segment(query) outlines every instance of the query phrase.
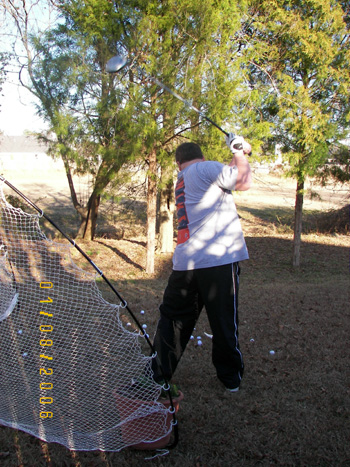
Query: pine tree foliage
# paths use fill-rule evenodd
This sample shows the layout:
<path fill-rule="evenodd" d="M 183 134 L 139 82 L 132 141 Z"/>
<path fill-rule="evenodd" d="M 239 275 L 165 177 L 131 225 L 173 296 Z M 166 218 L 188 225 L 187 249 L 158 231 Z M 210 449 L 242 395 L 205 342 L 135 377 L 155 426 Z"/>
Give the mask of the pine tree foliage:
<path fill-rule="evenodd" d="M 261 118 L 270 122 L 274 126 L 270 143 L 278 144 L 289 167 L 288 173 L 296 178 L 297 182 L 295 229 L 294 240 L 294 265 L 298 266 L 300 261 L 301 216 L 305 181 L 307 177 L 317 175 L 328 159 L 333 148 L 348 135 L 350 112 L 349 102 L 350 78 L 349 72 L 350 58 L 350 49 L 348 11 L 346 3 L 333 0 L 288 1 L 284 0 L 259 0 L 250 2 L 250 17 L 246 24 L 243 39 L 246 51 L 248 79 L 252 87 L 260 92 L 265 88 Z"/>
<path fill-rule="evenodd" d="M 124 43 L 130 60 L 136 65 L 129 74 L 129 78 L 141 85 L 143 97 L 141 106 L 138 110 L 138 118 L 144 120 L 144 128 L 139 137 L 143 143 L 143 154 L 149 168 L 148 185 L 148 253 L 147 270 L 152 273 L 153 267 L 154 241 L 156 218 L 156 202 L 159 166 L 174 166 L 173 153 L 175 146 L 180 142 L 190 139 L 198 142 L 209 156 L 220 159 L 225 153 L 223 135 L 211 126 L 198 114 L 155 84 L 149 77 L 155 77 L 220 124 L 232 130 L 239 126 L 241 121 L 233 112 L 235 97 L 239 92 L 236 75 L 239 68 L 239 60 L 232 62 L 230 58 L 234 51 L 234 35 L 241 25 L 240 9 L 244 7 L 243 3 L 234 5 L 224 1 L 216 3 L 206 0 L 195 2 L 169 0 L 164 2 L 132 2 L 133 12 L 126 14 L 129 3 L 124 1 L 122 14 L 126 39 Z M 163 186 L 168 186 L 169 180 L 162 180 Z"/>
<path fill-rule="evenodd" d="M 116 20 L 116 14 L 112 3 L 107 1 L 93 1 L 49 2 L 61 12 L 59 21 L 45 31 L 34 31 L 31 27 L 31 15 L 37 2 L 32 1 L 8 3 L 8 11 L 12 16 L 25 50 L 27 59 L 26 65 L 30 78 L 30 84 L 25 84 L 40 101 L 38 112 L 48 123 L 51 129 L 47 135 L 41 135 L 50 145 L 52 155 L 61 157 L 64 163 L 74 205 L 81 216 L 82 221 L 78 236 L 89 238 L 94 237 L 101 195 L 125 161 L 132 160 L 138 149 L 137 130 L 132 120 L 135 104 L 121 87 L 115 87 L 111 76 L 104 72 L 106 61 L 116 52 L 116 43 L 124 33 L 121 26 Z M 92 179 L 91 193 L 87 205 L 82 205 L 76 194 L 73 179 L 74 173 L 90 174 Z"/>
<path fill-rule="evenodd" d="M 62 22 L 39 41 L 33 41 L 39 57 L 33 70 L 33 82 L 41 84 L 42 93 L 48 95 L 48 104 L 42 106 L 41 111 L 44 117 L 48 117 L 57 140 L 52 142 L 52 147 L 64 160 L 70 183 L 73 202 L 82 217 L 82 224 L 78 235 L 94 238 L 98 208 L 102 193 L 114 178 L 123 164 L 133 158 L 138 149 L 137 130 L 132 118 L 135 114 L 134 103 L 127 94 L 127 90 L 114 86 L 113 79 L 104 71 L 106 63 L 115 50 L 116 41 L 123 35 L 122 27 L 116 20 L 116 14 L 112 4 L 107 1 L 61 2 Z M 87 206 L 81 206 L 76 197 L 72 186 L 70 174 L 72 170 L 79 173 L 90 173 L 94 182 Z"/>

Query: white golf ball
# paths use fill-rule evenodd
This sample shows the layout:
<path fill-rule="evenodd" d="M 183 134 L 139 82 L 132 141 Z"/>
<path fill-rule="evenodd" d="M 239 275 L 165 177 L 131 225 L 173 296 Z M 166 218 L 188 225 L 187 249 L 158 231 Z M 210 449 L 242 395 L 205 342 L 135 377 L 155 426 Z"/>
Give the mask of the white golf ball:
<path fill-rule="evenodd" d="M 274 355 L 275 353 L 275 351 L 274 350 L 270 350 L 269 354 L 270 352 L 270 355 Z"/>
<path fill-rule="evenodd" d="M 145 312 L 146 311 L 142 310 L 140 312 L 141 315 L 145 314 Z"/>
<path fill-rule="evenodd" d="M 145 324 L 143 324 L 142 327 L 143 329 L 147 329 L 147 325 Z"/>
<path fill-rule="evenodd" d="M 202 341 L 201 340 L 197 340 L 197 345 L 200 346 L 202 345 Z"/>

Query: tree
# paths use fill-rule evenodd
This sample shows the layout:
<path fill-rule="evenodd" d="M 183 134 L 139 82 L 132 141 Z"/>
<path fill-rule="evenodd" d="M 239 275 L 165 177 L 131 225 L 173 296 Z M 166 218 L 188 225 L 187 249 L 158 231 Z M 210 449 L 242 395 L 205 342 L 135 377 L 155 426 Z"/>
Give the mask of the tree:
<path fill-rule="evenodd" d="M 129 57 L 140 65 L 148 76 L 154 76 L 167 85 L 221 124 L 229 123 L 228 129 L 232 129 L 232 122 L 239 128 L 241 119 L 232 112 L 240 90 L 241 76 L 238 72 L 240 60 L 230 61 L 229 57 L 235 52 L 234 34 L 240 27 L 244 4 L 226 1 L 214 2 L 210 0 L 202 0 L 195 2 L 169 0 L 164 2 L 132 2 L 137 16 L 132 22 L 129 17 L 125 19 L 124 26 L 128 40 Z M 136 70 L 129 76 L 134 80 L 139 80 L 142 86 L 144 106 L 138 110 L 146 123 L 144 132 L 140 136 L 144 139 L 143 153 L 148 166 L 148 237 L 147 272 L 153 272 L 156 217 L 157 176 L 160 165 L 163 174 L 168 171 L 170 175 L 169 180 L 162 180 L 162 186 L 171 185 L 174 165 L 173 154 L 175 146 L 181 141 L 190 138 L 200 143 L 205 152 L 210 152 L 210 156 L 222 160 L 223 135 L 205 121 L 196 113 L 148 80 Z M 130 2 L 123 2 L 124 8 Z"/>
<path fill-rule="evenodd" d="M 2 91 L 2 86 L 6 78 L 6 65 L 7 67 L 9 56 L 8 58 L 8 53 L 4 52 L 0 52 L 0 94 Z M 0 112 L 1 110 L 1 104 L 0 106 Z"/>
<path fill-rule="evenodd" d="M 331 178 L 336 181 L 341 183 L 345 183 L 350 181 L 350 147 L 349 142 L 347 145 L 343 144 L 336 145 L 336 146 L 331 148 L 330 155 L 330 160 L 323 166 L 322 166 L 317 174 L 318 179 L 324 184 Z"/>
<path fill-rule="evenodd" d="M 250 5 L 250 20 L 246 23 L 244 36 L 249 80 L 253 87 L 265 87 L 265 95 L 262 116 L 274 125 L 272 143 L 279 144 L 289 167 L 288 173 L 296 178 L 297 183 L 296 192 L 294 236 L 293 265 L 300 266 L 300 250 L 302 226 L 302 216 L 305 180 L 309 176 L 316 175 L 320 167 L 324 165 L 330 154 L 330 149 L 346 136 L 349 130 L 349 107 L 348 100 L 350 79 L 349 75 L 350 53 L 349 31 L 346 20 L 348 14 L 341 7 L 347 3 L 331 0 L 290 1 L 286 0 L 253 0 Z"/>
<path fill-rule="evenodd" d="M 132 159 L 139 145 L 136 136 L 137 128 L 132 124 L 131 117 L 134 113 L 134 103 L 126 93 L 126 89 L 114 87 L 113 77 L 104 72 L 106 62 L 115 52 L 115 45 L 123 33 L 120 24 L 115 19 L 116 14 L 112 2 L 91 0 L 87 1 L 58 2 L 54 5 L 60 8 L 61 18 L 53 27 L 41 34 L 36 34 L 31 30 L 30 17 L 31 7 L 38 2 L 19 2 L 19 6 L 9 2 L 8 10 L 14 19 L 26 53 L 26 66 L 29 77 L 29 83 L 25 82 L 20 74 L 21 81 L 40 101 L 38 112 L 50 125 L 49 134 L 39 136 L 49 144 L 51 154 L 62 158 L 65 167 L 73 204 L 81 216 L 81 223 L 78 233 L 80 237 L 94 239 L 97 218 L 101 195 L 126 160 Z M 82 205 L 76 194 L 73 179 L 73 173 L 91 174 L 93 179 L 90 196 L 86 205 Z"/>

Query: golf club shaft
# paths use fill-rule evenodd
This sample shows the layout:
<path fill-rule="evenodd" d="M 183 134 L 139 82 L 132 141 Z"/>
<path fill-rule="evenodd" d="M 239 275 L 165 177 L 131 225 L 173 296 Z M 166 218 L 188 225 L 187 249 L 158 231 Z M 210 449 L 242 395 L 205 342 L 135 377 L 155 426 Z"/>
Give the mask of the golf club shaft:
<path fill-rule="evenodd" d="M 172 90 L 167 86 L 157 79 L 157 78 L 145 76 L 144 71 L 140 70 L 143 76 L 153 81 L 159 86 L 181 101 L 191 109 L 192 109 L 217 128 L 227 136 L 230 134 L 225 131 L 221 128 L 221 127 L 208 117 L 206 116 L 198 109 L 191 104 L 178 94 Z"/>
<path fill-rule="evenodd" d="M 188 107 L 198 113 L 203 118 L 209 122 L 222 132 L 227 136 L 230 134 L 224 131 L 221 127 L 208 117 L 203 114 L 200 110 L 195 107 L 188 101 L 178 94 L 171 89 L 156 78 L 147 74 L 143 71 L 141 67 L 136 66 L 140 74 L 146 79 L 154 82 L 160 87 L 184 103 Z M 109 73 L 115 73 L 119 71 L 125 67 L 128 63 L 125 57 L 119 55 L 113 57 L 107 62 L 106 67 L 106 71 Z"/>

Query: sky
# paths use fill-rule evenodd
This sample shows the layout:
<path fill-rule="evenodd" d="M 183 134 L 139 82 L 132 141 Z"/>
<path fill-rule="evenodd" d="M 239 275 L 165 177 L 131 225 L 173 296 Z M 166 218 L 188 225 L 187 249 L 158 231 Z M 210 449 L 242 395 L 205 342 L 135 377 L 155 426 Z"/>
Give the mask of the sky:
<path fill-rule="evenodd" d="M 34 131 L 38 132 L 43 130 L 46 128 L 46 124 L 36 115 L 36 110 L 34 104 L 34 96 L 28 91 L 19 85 L 8 80 L 3 86 L 0 101 L 0 130 L 4 135 L 13 136 L 18 136 L 23 134 L 27 131 Z"/>
<path fill-rule="evenodd" d="M 18 63 L 14 59 L 7 67 L 6 81 L 3 85 L 0 94 L 0 131 L 7 135 L 21 135 L 26 131 L 40 131 L 46 128 L 45 124 L 36 114 L 36 110 L 33 102 L 35 97 L 20 85 L 18 78 Z M 49 4 L 47 0 L 27 0 L 25 4 L 29 14 L 29 24 L 30 32 L 39 35 L 44 33 L 57 22 L 57 12 Z M 0 50 L 6 52 L 13 52 L 14 47 L 15 53 L 23 58 L 25 54 L 13 23 L 9 14 L 4 14 L 2 10 L 0 13 Z M 24 80 L 28 82 L 24 72 L 23 76 Z M 25 59 L 20 61 L 25 64 Z"/>

